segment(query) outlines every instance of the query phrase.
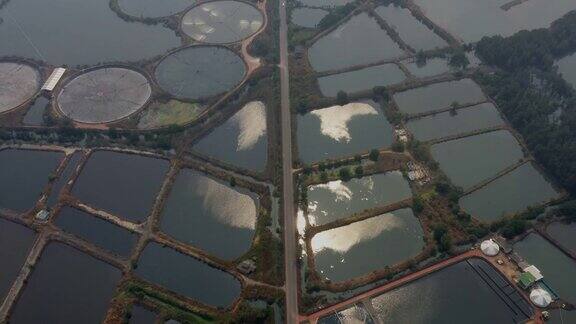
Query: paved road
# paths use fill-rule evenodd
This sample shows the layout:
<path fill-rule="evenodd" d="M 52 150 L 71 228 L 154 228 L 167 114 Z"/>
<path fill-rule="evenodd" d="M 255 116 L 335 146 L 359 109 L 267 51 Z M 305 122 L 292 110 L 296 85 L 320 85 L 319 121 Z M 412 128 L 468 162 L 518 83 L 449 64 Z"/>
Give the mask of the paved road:
<path fill-rule="evenodd" d="M 296 225 L 294 205 L 294 188 L 293 179 L 292 156 L 291 119 L 289 91 L 288 51 L 287 38 L 287 20 L 286 15 L 285 0 L 277 0 L 281 2 L 279 7 L 280 21 L 280 33 L 279 37 L 280 45 L 280 70 L 281 92 L 281 120 L 283 167 L 283 201 L 284 229 L 285 263 L 286 318 L 286 323 L 291 324 L 298 323 L 298 289 L 296 255 Z"/>

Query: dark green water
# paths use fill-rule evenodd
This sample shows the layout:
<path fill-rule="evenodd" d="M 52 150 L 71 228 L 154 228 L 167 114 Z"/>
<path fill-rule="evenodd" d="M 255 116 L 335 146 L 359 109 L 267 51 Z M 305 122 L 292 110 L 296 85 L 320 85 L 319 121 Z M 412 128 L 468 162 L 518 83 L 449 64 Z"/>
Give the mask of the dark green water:
<path fill-rule="evenodd" d="M 348 93 L 352 93 L 364 90 L 370 90 L 377 86 L 384 86 L 399 83 L 405 80 L 405 75 L 395 64 L 386 64 L 385 65 L 375 66 L 354 71 L 322 77 L 318 79 L 320 88 L 324 96 L 331 97 L 335 97 L 340 90 Z"/>
<path fill-rule="evenodd" d="M 131 154 L 126 154 L 109 151 L 96 151 L 90 157 L 73 187 L 72 194 L 85 203 L 95 208 L 101 209 L 133 222 L 141 222 L 145 220 L 155 200 L 169 166 L 168 161 Z"/>
<path fill-rule="evenodd" d="M 121 271 L 99 260 L 61 243 L 50 243 L 43 252 L 40 261 L 36 266 L 15 307 L 10 323 L 72 323 L 100 323 L 105 317 L 109 304 L 121 275 Z"/>
<path fill-rule="evenodd" d="M 156 324 L 157 314 L 141 306 L 134 305 L 131 310 L 131 316 L 129 322 L 131 324 Z"/>
<path fill-rule="evenodd" d="M 128 258 L 139 236 L 129 231 L 97 217 L 71 207 L 64 207 L 59 213 L 55 223 L 59 227 L 66 232 L 73 234 L 100 247 L 127 258 Z"/>
<path fill-rule="evenodd" d="M 229 307 L 238 296 L 241 288 L 240 283 L 231 275 L 220 270 L 213 268 L 198 260 L 180 253 L 170 248 L 165 248 L 156 243 L 149 243 L 146 247 L 141 256 L 135 273 L 145 279 L 163 286 L 178 293 L 216 307 Z"/>
<path fill-rule="evenodd" d="M 26 125 L 37 126 L 43 125 L 44 121 L 43 120 L 43 115 L 46 108 L 49 102 L 50 101 L 46 98 L 42 96 L 38 97 L 29 109 L 23 119 L 23 123 Z"/>
<path fill-rule="evenodd" d="M 36 203 L 49 181 L 49 176 L 56 170 L 65 154 L 59 152 L 7 149 L 0 151 L 0 207 L 10 209 L 19 212 L 24 212 L 33 207 Z"/>
<path fill-rule="evenodd" d="M 221 258 L 228 259 L 234 259 L 247 252 L 251 245 L 256 225 L 258 202 L 257 196 L 249 191 L 238 188 L 232 188 L 228 185 L 218 180 L 213 179 L 195 171 L 184 169 L 178 175 L 171 190 L 161 217 L 161 229 L 173 237 Z"/>
<path fill-rule="evenodd" d="M 153 18 L 169 16 L 183 11 L 197 2 L 196 0 L 124 0 L 118 0 L 118 5 L 123 12 L 134 17 L 143 18 Z"/>
<path fill-rule="evenodd" d="M 576 254 L 576 222 L 568 224 L 563 223 L 559 222 L 556 222 L 549 225 L 546 230 L 552 237 L 560 243 L 563 247 Z"/>
<path fill-rule="evenodd" d="M 427 77 L 441 74 L 450 71 L 447 60 L 442 58 L 434 58 L 432 59 L 427 59 L 425 64 L 421 65 L 411 61 L 406 61 L 405 65 L 410 72 L 415 76 L 419 78 Z"/>
<path fill-rule="evenodd" d="M 383 268 L 411 258 L 419 253 L 424 246 L 423 233 L 419 220 L 414 216 L 411 209 L 402 209 L 345 226 L 318 233 L 312 239 L 312 248 L 315 254 L 316 268 L 321 277 L 335 281 L 341 281 L 367 274 L 372 271 Z"/>
<path fill-rule="evenodd" d="M 21 268 L 24 263 L 28 253 L 33 244 L 36 234 L 30 229 L 0 218 L 0 260 L 2 260 L 2 274 L 0 277 L 0 303 L 5 297 L 19 273 Z"/>
<path fill-rule="evenodd" d="M 290 14 L 292 23 L 302 27 L 313 28 L 320 22 L 322 18 L 329 13 L 325 10 L 321 9 L 309 8 L 295 8 Z"/>

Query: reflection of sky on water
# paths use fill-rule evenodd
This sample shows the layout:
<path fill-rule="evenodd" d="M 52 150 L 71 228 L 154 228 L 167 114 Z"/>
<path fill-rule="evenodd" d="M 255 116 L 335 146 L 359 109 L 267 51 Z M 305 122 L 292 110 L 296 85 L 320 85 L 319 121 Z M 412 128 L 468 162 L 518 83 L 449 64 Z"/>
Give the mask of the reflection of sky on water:
<path fill-rule="evenodd" d="M 324 135 L 329 137 L 338 142 L 344 142 L 348 143 L 351 139 L 351 136 L 349 132 L 348 124 L 355 116 L 372 115 L 378 115 L 377 110 L 372 106 L 366 103 L 352 103 L 342 106 L 334 106 L 312 111 L 311 114 L 317 116 L 321 122 L 321 133 Z"/>
<path fill-rule="evenodd" d="M 237 124 L 239 129 L 238 138 L 237 151 L 251 150 L 255 146 L 262 137 L 266 135 L 266 112 L 264 103 L 256 100 L 245 105 L 237 114 L 232 117 L 232 121 Z"/>
<path fill-rule="evenodd" d="M 398 289 L 373 298 L 371 302 L 376 314 L 374 315 L 384 323 L 427 323 L 431 320 L 430 315 L 435 313 L 434 311 L 437 307 L 438 296 L 437 291 L 438 281 L 429 280 L 426 285 L 421 285 L 415 284 L 404 286 Z M 411 307 L 418 310 L 413 312 L 398 312 L 397 309 L 411 309 Z"/>
<path fill-rule="evenodd" d="M 203 196 L 204 208 L 210 211 L 220 223 L 239 228 L 255 229 L 256 219 L 256 206 L 254 201 L 251 197 L 207 177 L 202 177 L 197 180 L 196 194 Z"/>

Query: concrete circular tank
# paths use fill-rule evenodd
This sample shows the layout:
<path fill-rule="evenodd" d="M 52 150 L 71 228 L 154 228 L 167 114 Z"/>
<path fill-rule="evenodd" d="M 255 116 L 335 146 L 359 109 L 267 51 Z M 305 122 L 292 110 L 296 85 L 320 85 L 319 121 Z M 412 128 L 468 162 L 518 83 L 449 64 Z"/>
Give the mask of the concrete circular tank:
<path fill-rule="evenodd" d="M 255 7 L 245 2 L 224 0 L 208 2 L 197 6 L 191 9 L 183 16 L 181 24 L 182 31 L 193 39 L 201 42 L 217 44 L 234 43 L 249 37 L 254 34 L 262 27 L 264 19 L 262 13 Z"/>
<path fill-rule="evenodd" d="M 65 85 L 57 97 L 58 108 L 65 116 L 77 122 L 95 124 L 113 122 L 127 117 L 139 110 L 145 105 L 151 96 L 152 90 L 150 83 L 144 75 L 132 69 L 120 67 L 102 67 L 84 72 L 74 78 Z"/>
<path fill-rule="evenodd" d="M 210 97 L 222 94 L 230 90 L 242 81 L 246 73 L 246 65 L 242 59 L 234 52 L 222 46 L 192 46 L 174 52 L 165 57 L 158 65 L 155 70 L 155 77 L 159 86 L 164 90 L 175 97 L 182 99 L 189 99 L 193 100 Z"/>
<path fill-rule="evenodd" d="M 0 113 L 8 111 L 21 105 L 32 98 L 37 92 L 40 86 L 40 76 L 37 70 L 28 65 L 24 64 L 9 62 L 0 62 Z"/>

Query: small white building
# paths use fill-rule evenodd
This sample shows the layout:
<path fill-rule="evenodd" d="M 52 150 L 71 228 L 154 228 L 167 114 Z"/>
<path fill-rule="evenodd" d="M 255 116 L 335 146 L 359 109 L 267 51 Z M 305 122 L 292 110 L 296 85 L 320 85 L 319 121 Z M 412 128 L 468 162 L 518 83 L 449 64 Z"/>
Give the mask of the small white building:
<path fill-rule="evenodd" d="M 531 274 L 535 279 L 535 281 L 538 281 L 544 278 L 540 271 L 537 267 L 533 265 L 529 265 L 529 266 L 523 269 L 522 270 Z"/>
<path fill-rule="evenodd" d="M 66 71 L 66 69 L 64 68 L 57 68 L 52 71 L 52 72 L 48 79 L 44 84 L 41 89 L 49 92 L 52 92 Z"/>

